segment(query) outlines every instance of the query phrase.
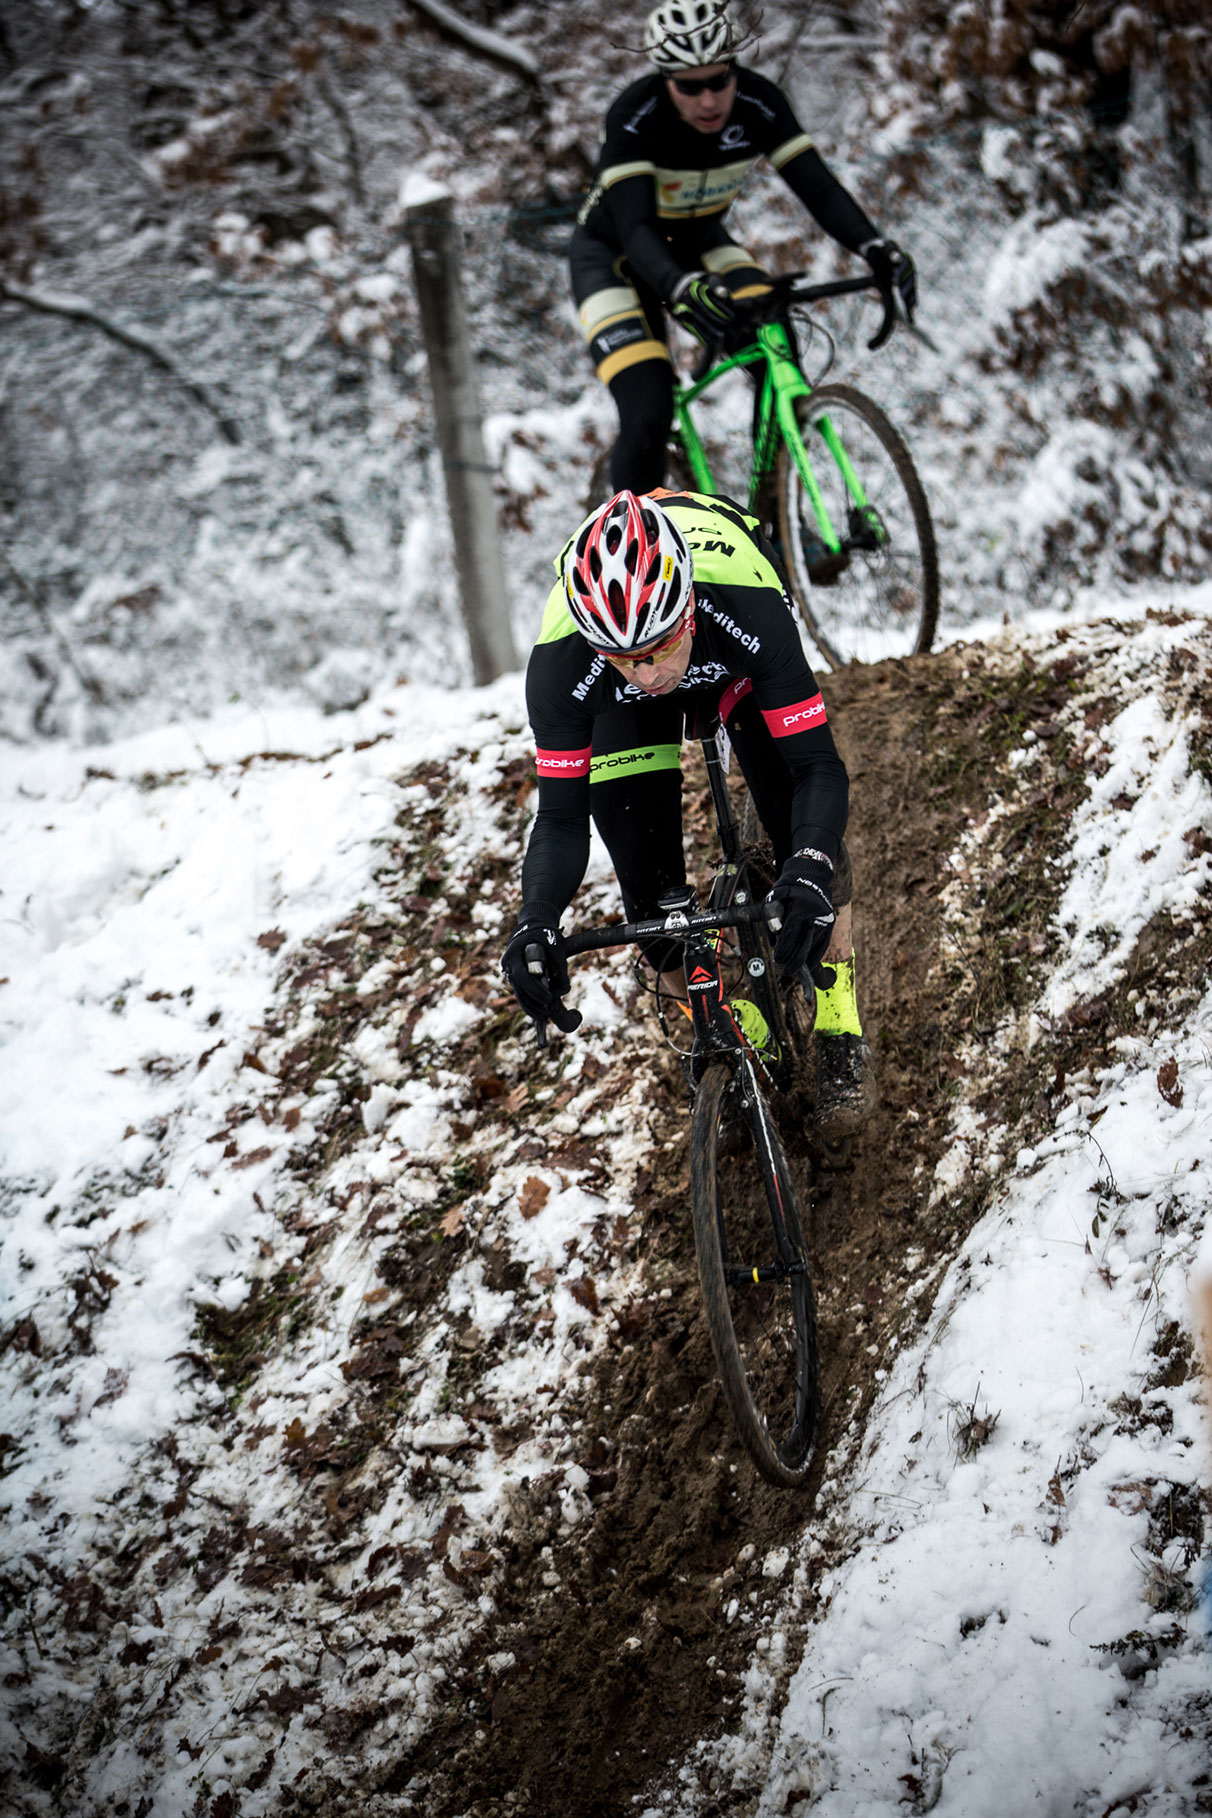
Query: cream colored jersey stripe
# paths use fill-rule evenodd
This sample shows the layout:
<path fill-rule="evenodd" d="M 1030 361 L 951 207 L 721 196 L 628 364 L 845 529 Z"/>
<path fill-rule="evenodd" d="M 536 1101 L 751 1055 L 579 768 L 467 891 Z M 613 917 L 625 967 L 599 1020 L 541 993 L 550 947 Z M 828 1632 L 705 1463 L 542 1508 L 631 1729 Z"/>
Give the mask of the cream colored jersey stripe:
<path fill-rule="evenodd" d="M 767 155 L 770 162 L 777 170 L 796 156 L 805 151 L 813 148 L 813 141 L 810 135 L 801 133 Z"/>
<path fill-rule="evenodd" d="M 756 267 L 756 262 L 751 254 L 744 248 L 738 245 L 730 245 L 706 249 L 702 256 L 704 269 L 720 274 L 740 267 Z"/>
<path fill-rule="evenodd" d="M 642 175 L 655 176 L 657 167 L 649 160 L 645 160 L 614 166 L 602 172 L 598 181 L 602 188 L 608 188 L 619 182 L 631 177 Z"/>
<path fill-rule="evenodd" d="M 603 325 L 626 314 L 638 312 L 640 307 L 638 295 L 629 285 L 602 289 L 593 293 L 580 304 L 578 314 L 584 335 L 588 339 Z"/>

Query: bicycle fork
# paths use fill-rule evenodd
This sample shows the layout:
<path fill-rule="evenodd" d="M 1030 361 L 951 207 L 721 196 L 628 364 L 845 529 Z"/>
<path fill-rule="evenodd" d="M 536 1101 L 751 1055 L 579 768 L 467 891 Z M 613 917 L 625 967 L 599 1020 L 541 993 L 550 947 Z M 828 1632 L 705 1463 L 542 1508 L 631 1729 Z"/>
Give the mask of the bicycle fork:
<path fill-rule="evenodd" d="M 738 1063 L 737 1082 L 741 1109 L 749 1124 L 770 1213 L 777 1260 L 767 1263 L 739 1263 L 724 1255 L 725 1276 L 732 1286 L 742 1286 L 784 1283 L 808 1272 L 803 1252 L 791 1237 L 784 1205 L 784 1185 L 772 1139 L 769 1111 L 761 1094 L 752 1060 L 745 1054 Z"/>

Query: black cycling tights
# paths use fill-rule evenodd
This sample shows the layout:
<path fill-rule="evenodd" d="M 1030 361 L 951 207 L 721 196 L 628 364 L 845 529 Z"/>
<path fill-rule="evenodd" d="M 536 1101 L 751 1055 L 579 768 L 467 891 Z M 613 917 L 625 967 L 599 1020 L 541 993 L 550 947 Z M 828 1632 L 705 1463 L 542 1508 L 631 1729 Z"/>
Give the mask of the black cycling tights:
<path fill-rule="evenodd" d="M 618 704 L 595 719 L 590 797 L 592 817 L 612 859 L 628 920 L 655 917 L 662 892 L 686 881 L 682 831 L 682 777 L 679 756 L 686 724 L 709 723 L 723 687 L 700 694 L 639 698 Z M 759 816 L 773 844 L 776 869 L 780 870 L 791 849 L 793 781 L 751 693 L 739 701 L 728 714 L 727 730 Z M 661 940 L 642 943 L 643 954 L 656 971 L 670 970 L 680 963 L 680 946 Z M 834 908 L 841 908 L 852 899 L 849 859 L 843 842 L 834 883 Z"/>
<path fill-rule="evenodd" d="M 611 483 L 614 491 L 648 492 L 664 484 L 666 454 L 673 414 L 673 368 L 666 359 L 645 359 L 617 373 L 608 385 L 619 412 L 620 432 L 611 455 Z"/>

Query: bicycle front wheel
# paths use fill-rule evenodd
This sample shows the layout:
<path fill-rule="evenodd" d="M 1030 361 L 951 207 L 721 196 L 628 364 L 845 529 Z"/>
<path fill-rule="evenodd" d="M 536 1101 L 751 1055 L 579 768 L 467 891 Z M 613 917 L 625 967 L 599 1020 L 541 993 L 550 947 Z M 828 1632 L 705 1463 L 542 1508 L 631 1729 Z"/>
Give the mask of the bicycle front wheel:
<path fill-rule="evenodd" d="M 809 1473 L 820 1408 L 819 1370 L 815 1305 L 797 1202 L 785 1154 L 751 1070 L 722 1059 L 708 1066 L 696 1095 L 691 1132 L 691 1194 L 697 1258 L 709 1330 L 725 1396 L 739 1436 L 760 1474 L 781 1487 L 802 1487 Z"/>
<path fill-rule="evenodd" d="M 928 502 L 907 447 L 882 410 L 860 392 L 841 384 L 823 386 L 796 404 L 797 423 L 841 550 L 833 553 L 823 543 L 817 516 L 790 449 L 783 443 L 777 465 L 779 525 L 784 563 L 796 602 L 819 649 L 834 669 L 850 661 L 870 662 L 929 650 L 937 627 L 939 586 L 937 550 Z"/>

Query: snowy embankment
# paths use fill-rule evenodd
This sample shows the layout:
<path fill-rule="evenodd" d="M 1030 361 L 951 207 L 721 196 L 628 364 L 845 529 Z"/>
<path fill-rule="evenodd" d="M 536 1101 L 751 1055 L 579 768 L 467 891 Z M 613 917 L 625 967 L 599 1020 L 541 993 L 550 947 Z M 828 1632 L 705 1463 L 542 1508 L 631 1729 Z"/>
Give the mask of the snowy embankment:
<path fill-rule="evenodd" d="M 580 1429 L 577 1385 L 642 1288 L 635 1177 L 649 1165 L 650 1092 L 615 966 L 578 972 L 587 1033 L 540 1067 L 521 1045 L 495 973 L 529 801 L 519 678 L 471 695 L 397 687 L 330 718 L 293 708 L 149 735 L 92 752 L 28 751 L 9 764 L 1 809 L 8 860 L 0 957 L 5 1586 L 1 1759 L 17 1811 L 270 1814 L 290 1787 L 368 1788 L 423 1735 L 473 1629 L 491 1621 L 507 1522 L 527 1499 L 568 1531 L 591 1515 L 597 1439 Z M 1165 614 L 1127 628 L 1067 629 L 1098 680 L 1070 709 L 1090 790 L 1052 854 L 1064 877 L 1053 967 L 1035 1007 L 969 1053 L 935 1199 L 994 1184 L 993 1201 L 942 1280 L 925 1338 L 890 1356 L 858 1474 L 826 1482 L 787 1576 L 786 1600 L 755 1643 L 744 1723 L 674 1768 L 654 1811 L 696 1812 L 707 1779 L 749 1789 L 758 1810 L 1019 1812 L 1195 1809 L 1206 1768 L 1208 1673 L 1197 1585 L 1211 1460 L 1192 1285 L 1212 1279 L 1205 1219 L 1212 1106 L 1212 1000 L 1195 980 L 1176 1011 L 1127 985 L 1144 930 L 1206 926 L 1212 867 L 1208 726 L 1191 708 L 1212 686 L 1208 621 Z M 826 1522 L 852 1537 L 793 1679 L 784 1670 Z M 1059 1109 L 988 1114 L 1000 1065 L 1036 1051 Z M 1116 992 L 1133 1020 L 1091 1064 L 1071 1064 L 1085 1010 Z M 981 886 L 986 840 L 978 826 L 954 862 L 947 928 L 962 951 L 965 903 Z M 1035 739 L 1011 757 L 1046 788 L 1049 746 Z M 597 857 L 582 908 L 611 900 Z M 494 1656 L 478 1670 L 505 1680 L 513 1657 Z M 408 1809 L 368 1790 L 362 1811 Z"/>
<path fill-rule="evenodd" d="M 1190 932 L 1192 916 L 1207 921 L 1212 859 L 1207 703 L 1212 651 L 1207 625 L 1161 614 L 1145 627 L 1095 627 L 1071 640 L 1100 652 L 1099 681 L 1110 708 L 1075 701 L 1069 713 L 1091 788 L 1055 858 L 1067 874 L 1055 927 L 1055 964 L 1035 1011 L 1006 1023 L 989 1053 L 967 1053 L 968 1089 L 956 1107 L 954 1148 L 936 1170 L 936 1202 L 958 1194 L 982 1173 L 999 1183 L 990 1211 L 974 1227 L 939 1292 L 925 1338 L 897 1359 L 871 1422 L 859 1479 L 842 1490 L 862 1542 L 834 1580 L 788 1696 L 759 1811 L 769 1815 L 808 1805 L 826 1815 L 943 1810 L 978 1818 L 1033 1812 L 1182 1814 L 1209 1809 L 1208 1496 L 1212 1465 L 1205 1348 L 1212 1337 L 1212 1180 L 1212 1000 L 1206 969 L 1186 983 L 1184 1013 L 1131 987 L 1133 951 L 1149 924 Z M 1014 1047 L 1033 1053 L 1056 1108 L 1029 1147 L 972 1105 Z M 1065 1072 L 1055 1042 L 1118 987 L 1137 1027 L 1114 1038 L 1110 1062 Z M 979 874 L 987 824 L 967 840 L 949 905 L 953 950 L 963 952 L 965 884 Z M 1048 750 L 1035 738 L 1012 757 L 1048 793 Z M 800 1570 L 811 1574 L 814 1548 L 809 1529 Z"/>
<path fill-rule="evenodd" d="M 589 1039 L 568 1051 L 561 1089 L 511 1042 L 520 1087 L 506 1094 L 494 1037 L 475 1060 L 476 1025 L 514 1025 L 494 969 L 518 868 L 517 817 L 530 790 L 519 677 L 473 695 L 399 689 L 339 718 L 291 709 L 139 738 L 84 754 L 52 749 L 14 764 L 3 816 L 11 862 L 3 956 L 4 1337 L 7 1576 L 5 1762 L 32 1811 L 66 1794 L 77 1810 L 104 1810 L 137 1787 L 175 1816 L 205 1787 L 243 1789 L 241 1811 L 274 1809 L 274 1788 L 374 1723 L 376 1743 L 400 1749 L 421 1734 L 446 1671 L 487 1600 L 473 1596 L 512 1491 L 539 1482 L 575 1523 L 589 1479 L 564 1431 L 575 1362 L 630 1291 L 625 1182 L 647 1147 L 640 1079 L 611 1072 L 618 1005 L 588 982 Z M 413 1268 L 434 1271 L 436 1307 L 401 1328 L 377 1314 Z M 442 1268 L 439 1243 L 466 1224 L 476 1233 L 460 1266 Z M 482 1373 L 469 1418 L 466 1369 Z M 527 1131 L 527 1107 L 543 1114 L 541 1139 Z"/>

